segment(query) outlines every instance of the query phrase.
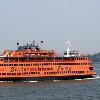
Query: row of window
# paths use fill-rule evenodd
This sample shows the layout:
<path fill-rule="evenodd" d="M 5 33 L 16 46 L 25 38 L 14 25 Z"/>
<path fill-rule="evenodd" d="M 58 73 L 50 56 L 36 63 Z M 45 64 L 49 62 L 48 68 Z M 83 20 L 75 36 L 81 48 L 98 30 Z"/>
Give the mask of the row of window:
<path fill-rule="evenodd" d="M 90 65 L 92 63 L 34 63 L 32 64 L 0 64 L 0 66 L 39 66 L 52 65 Z"/>
<path fill-rule="evenodd" d="M 85 72 L 83 71 L 62 71 L 58 72 L 45 72 L 45 74 L 59 74 L 70 73 L 81 74 Z"/>
<path fill-rule="evenodd" d="M 22 73 L 0 73 L 0 75 L 23 75 L 36 74 L 40 74 L 40 72 L 24 72 Z"/>
<path fill-rule="evenodd" d="M 88 60 L 88 57 L 68 57 L 70 58 L 66 57 L 24 57 L 18 58 L 14 57 L 16 58 L 12 57 L 14 58 L 8 58 L 0 59 L 2 62 L 3 60 L 7 62 L 10 61 L 14 62 L 12 61 L 20 62 L 18 61 L 25 62 L 36 61 L 36 60 L 38 61 L 43 60 L 41 61 L 46 61 L 50 60 L 48 61 L 53 60 L 62 60 L 60 61 L 65 60 L 71 61 L 76 60 Z"/>
<path fill-rule="evenodd" d="M 70 73 L 81 74 L 85 72 L 83 71 L 62 71 L 58 72 L 44 72 L 44 74 L 59 74 Z M 0 73 L 0 75 L 23 75 L 36 74 L 40 74 L 40 72 L 24 72 L 22 73 Z M 88 71 L 87 72 L 88 74 Z"/>

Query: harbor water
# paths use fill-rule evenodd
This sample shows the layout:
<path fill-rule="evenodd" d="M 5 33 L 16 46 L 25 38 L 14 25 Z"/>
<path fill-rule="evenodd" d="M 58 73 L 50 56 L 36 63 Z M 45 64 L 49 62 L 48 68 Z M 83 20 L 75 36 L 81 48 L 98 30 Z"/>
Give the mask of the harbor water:
<path fill-rule="evenodd" d="M 99 100 L 100 98 L 100 64 L 95 64 L 96 72 L 97 72 L 97 76 L 94 78 L 86 79 L 80 80 L 82 79 L 76 80 L 59 81 L 54 80 L 56 81 L 44 82 L 34 82 L 36 81 L 32 82 L 33 81 L 29 82 L 0 82 L 0 100 Z"/>

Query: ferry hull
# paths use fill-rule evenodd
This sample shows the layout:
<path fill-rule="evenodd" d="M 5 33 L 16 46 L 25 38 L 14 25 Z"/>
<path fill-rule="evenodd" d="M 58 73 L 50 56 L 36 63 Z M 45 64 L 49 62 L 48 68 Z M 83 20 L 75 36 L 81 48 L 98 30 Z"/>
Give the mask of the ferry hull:
<path fill-rule="evenodd" d="M 0 78 L 0 81 L 7 81 L 18 82 L 16 81 L 20 82 L 23 81 L 21 82 L 26 81 L 47 81 L 60 80 L 67 80 L 80 79 L 88 78 L 92 78 L 95 76 L 91 75 L 82 75 L 78 76 L 56 76 L 42 77 L 33 77 L 35 78 L 32 77 L 28 78 L 30 77 L 18 78 L 20 77 L 8 78 Z"/>

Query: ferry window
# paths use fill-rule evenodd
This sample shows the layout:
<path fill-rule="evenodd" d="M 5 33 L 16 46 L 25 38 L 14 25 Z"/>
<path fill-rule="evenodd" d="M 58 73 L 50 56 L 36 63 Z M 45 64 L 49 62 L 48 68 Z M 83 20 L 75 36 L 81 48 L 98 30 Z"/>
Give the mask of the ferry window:
<path fill-rule="evenodd" d="M 36 66 L 39 66 L 39 64 L 37 63 L 33 64 Z"/>
<path fill-rule="evenodd" d="M 26 66 L 30 66 L 30 64 L 26 64 Z M 34 65 L 33 64 L 33 66 L 34 66 Z"/>
<path fill-rule="evenodd" d="M 38 72 L 34 72 L 37 74 L 38 74 Z"/>
<path fill-rule="evenodd" d="M 14 66 L 18 66 L 18 64 L 14 64 Z"/>
<path fill-rule="evenodd" d="M 76 60 L 77 60 L 77 58 L 73 58 Z"/>
<path fill-rule="evenodd" d="M 19 64 L 19 66 L 23 66 L 23 64 Z"/>
<path fill-rule="evenodd" d="M 77 60 L 77 58 L 73 58 L 76 60 Z"/>
<path fill-rule="evenodd" d="M 11 75 L 11 73 L 8 74 Z"/>
<path fill-rule="evenodd" d="M 32 66 L 32 64 L 29 65 Z M 39 64 L 38 63 L 38 65 L 39 65 Z"/>
<path fill-rule="evenodd" d="M 24 63 L 23 66 L 26 66 Z"/>
<path fill-rule="evenodd" d="M 64 65 L 64 63 L 60 63 L 63 65 Z"/>
<path fill-rule="evenodd" d="M 71 58 L 71 60 L 76 60 L 73 58 Z"/>
<path fill-rule="evenodd" d="M 4 59 L 0 59 L 2 62 L 3 60 Z"/>
<path fill-rule="evenodd" d="M 21 53 L 17 54 L 20 55 L 21 55 Z"/>
<path fill-rule="evenodd" d="M 35 74 L 35 72 L 31 72 L 31 74 Z"/>
<path fill-rule="evenodd" d="M 61 74 L 61 72 L 58 73 Z"/>
<path fill-rule="evenodd" d="M 29 72 L 24 72 L 23 75 L 27 75 L 28 73 Z"/>
<path fill-rule="evenodd" d="M 12 75 L 16 75 L 16 73 L 12 73 Z"/>
<path fill-rule="evenodd" d="M 6 75 L 6 73 L 2 73 L 2 75 Z"/>
<path fill-rule="evenodd" d="M 82 64 L 85 65 L 87 63 Z"/>
<path fill-rule="evenodd" d="M 21 75 L 21 73 L 17 73 L 17 75 Z"/>
<path fill-rule="evenodd" d="M 55 60 L 62 60 L 62 57 L 56 57 Z"/>
<path fill-rule="evenodd" d="M 7 73 L 7 75 L 10 75 L 10 73 Z"/>
<path fill-rule="evenodd" d="M 77 72 L 80 73 L 80 71 Z"/>
<path fill-rule="evenodd" d="M 79 58 L 76 59 L 79 60 Z"/>
<path fill-rule="evenodd" d="M 58 64 L 61 65 L 61 63 Z"/>
<path fill-rule="evenodd" d="M 68 63 L 65 64 L 68 65 Z"/>
<path fill-rule="evenodd" d="M 50 55 L 52 53 L 47 53 L 47 55 Z"/>
<path fill-rule="evenodd" d="M 74 63 L 74 65 L 77 65 L 77 63 Z"/>
<path fill-rule="evenodd" d="M 39 68 L 38 67 L 38 71 L 41 71 L 43 69 Z"/>
<path fill-rule="evenodd" d="M 41 63 L 39 63 L 39 66 L 41 66 Z"/>
<path fill-rule="evenodd" d="M 43 55 L 47 55 L 47 53 L 43 53 Z"/>
<path fill-rule="evenodd" d="M 48 60 L 54 60 L 54 58 L 53 57 L 49 57 L 49 58 L 46 59 Z"/>
<path fill-rule="evenodd" d="M 83 73 L 83 71 L 80 71 L 80 73 Z"/>
<path fill-rule="evenodd" d="M 84 56 L 82 59 L 83 60 L 85 60 Z"/>
<path fill-rule="evenodd" d="M 50 68 L 47 68 L 47 70 L 50 70 Z"/>
<path fill-rule="evenodd" d="M 48 65 L 48 63 L 44 63 L 44 65 Z"/>

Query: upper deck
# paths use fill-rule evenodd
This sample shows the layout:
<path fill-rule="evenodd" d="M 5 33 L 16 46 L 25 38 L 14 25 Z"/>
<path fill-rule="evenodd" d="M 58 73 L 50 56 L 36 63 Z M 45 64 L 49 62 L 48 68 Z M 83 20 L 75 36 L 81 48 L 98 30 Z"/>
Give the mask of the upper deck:
<path fill-rule="evenodd" d="M 18 49 L 16 50 L 6 50 L 2 53 L 0 57 L 33 57 L 40 56 L 49 57 L 47 56 L 52 57 L 56 56 L 56 52 L 53 50 L 41 50 L 41 49 L 38 44 L 36 46 L 34 41 L 33 44 L 29 44 L 21 46 L 20 47 L 19 43 L 17 43 Z"/>
<path fill-rule="evenodd" d="M 76 58 L 87 58 L 85 56 L 79 55 L 78 51 L 74 50 L 71 51 L 70 49 L 71 45 L 69 41 L 67 43 L 67 49 L 64 53 L 64 55 L 58 56 L 58 54 L 53 50 L 43 50 L 39 47 L 38 43 L 36 46 L 35 42 L 34 40 L 32 44 L 28 44 L 28 43 L 25 45 L 20 46 L 18 42 L 17 45 L 18 49 L 16 50 L 5 50 L 0 56 L 1 59 L 2 57 L 5 58 L 26 58 L 24 59 L 29 58 L 37 58 L 35 59 L 40 58 L 44 58 L 42 57 L 46 58 L 50 58 L 51 60 L 51 58 L 56 59 L 54 57 L 61 59 L 64 57 L 64 60 L 66 58 L 67 59 L 68 57 L 68 60 L 71 56 L 71 59 L 75 57 Z M 62 58 L 59 58 L 60 57 Z"/>

